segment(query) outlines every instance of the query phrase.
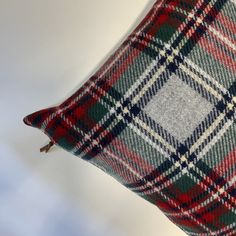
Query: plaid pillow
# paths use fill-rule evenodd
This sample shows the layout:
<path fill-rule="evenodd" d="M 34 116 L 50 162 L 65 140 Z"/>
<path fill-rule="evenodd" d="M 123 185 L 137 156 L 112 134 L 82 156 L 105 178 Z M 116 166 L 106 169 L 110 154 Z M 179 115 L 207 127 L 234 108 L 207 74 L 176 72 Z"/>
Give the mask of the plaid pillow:
<path fill-rule="evenodd" d="M 173 221 L 189 235 L 236 235 L 236 126 L 235 122 L 236 88 L 236 0 L 158 0 L 144 19 L 100 69 L 72 96 L 59 105 L 38 111 L 24 118 L 25 124 L 38 128 L 50 137 L 51 142 L 46 150 L 55 144 L 101 168 L 135 193 L 159 207 L 169 219 Z"/>

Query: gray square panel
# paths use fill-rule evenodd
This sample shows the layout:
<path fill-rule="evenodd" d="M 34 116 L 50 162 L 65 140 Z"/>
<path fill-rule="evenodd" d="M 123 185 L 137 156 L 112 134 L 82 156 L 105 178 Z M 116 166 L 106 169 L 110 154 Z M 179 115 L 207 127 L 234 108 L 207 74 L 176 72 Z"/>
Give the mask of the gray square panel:
<path fill-rule="evenodd" d="M 147 114 L 181 142 L 185 141 L 192 133 L 194 130 L 213 108 L 213 105 L 204 98 L 194 90 L 192 89 L 180 79 L 176 75 L 172 75 L 168 81 L 146 106 L 144 110 Z"/>

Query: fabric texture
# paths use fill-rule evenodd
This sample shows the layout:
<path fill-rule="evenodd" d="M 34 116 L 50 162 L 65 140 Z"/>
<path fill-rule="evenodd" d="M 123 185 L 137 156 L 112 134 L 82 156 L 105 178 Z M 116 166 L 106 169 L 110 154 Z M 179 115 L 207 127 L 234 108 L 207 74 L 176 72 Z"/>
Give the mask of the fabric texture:
<path fill-rule="evenodd" d="M 236 126 L 235 122 L 236 90 L 236 0 L 158 0 L 143 20 L 97 72 L 77 91 L 61 104 L 35 112 L 24 118 L 24 122 L 43 131 L 57 145 L 77 156 L 92 163 L 112 176 L 129 189 L 160 208 L 166 216 L 189 235 L 236 235 Z"/>

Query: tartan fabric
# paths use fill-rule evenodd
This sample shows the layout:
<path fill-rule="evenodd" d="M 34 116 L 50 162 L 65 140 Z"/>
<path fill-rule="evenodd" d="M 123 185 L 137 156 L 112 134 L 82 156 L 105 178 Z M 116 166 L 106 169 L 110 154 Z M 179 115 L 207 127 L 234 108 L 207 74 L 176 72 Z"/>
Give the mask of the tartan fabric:
<path fill-rule="evenodd" d="M 189 235 L 236 235 L 236 126 L 235 122 L 236 92 L 236 0 L 158 0 L 143 20 L 105 63 L 80 89 L 58 106 L 47 108 L 33 113 L 24 118 L 24 122 L 43 131 L 57 145 L 79 157 L 92 163 L 112 176 L 129 189 L 160 208 L 166 216 Z"/>

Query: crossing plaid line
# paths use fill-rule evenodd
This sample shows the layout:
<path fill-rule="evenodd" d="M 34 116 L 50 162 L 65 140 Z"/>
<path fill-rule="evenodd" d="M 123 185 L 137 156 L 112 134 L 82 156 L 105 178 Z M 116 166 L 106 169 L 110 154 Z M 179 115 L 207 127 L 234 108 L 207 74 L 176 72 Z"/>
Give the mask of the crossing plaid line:
<path fill-rule="evenodd" d="M 220 91 L 215 91 L 215 90 L 211 88 L 211 89 L 215 96 L 219 99 L 220 98 L 224 99 L 223 96 L 226 97 L 227 92 L 225 91 L 227 91 L 224 87 L 223 89 L 221 88 L 222 89 L 221 94 L 216 93 Z M 199 133 L 199 130 L 197 130 L 193 133 Z M 217 115 L 220 115 L 218 114 L 216 115 L 215 116 L 216 119 Z M 180 67 L 181 69 L 181 64 Z M 222 100 L 221 103 L 223 102 Z M 208 119 L 207 120 L 208 122 Z"/>
<path fill-rule="evenodd" d="M 205 207 L 212 202 L 217 199 L 219 202 L 216 202 L 216 206 L 220 201 L 223 204 L 230 210 L 235 213 L 236 213 L 234 209 L 236 203 L 235 199 L 235 195 L 234 193 L 230 191 L 230 189 L 235 183 L 236 179 L 232 178 L 230 181 L 226 181 L 223 177 L 219 175 L 213 170 L 207 168 L 202 162 L 201 164 L 207 169 L 208 169 L 208 173 L 204 169 L 198 168 L 197 172 L 196 170 L 191 170 L 190 174 L 194 176 L 196 179 L 199 185 L 204 185 L 204 189 L 206 186 L 206 192 L 204 206 Z M 197 205 L 199 206 L 197 207 L 192 207 L 191 212 L 193 212 L 198 211 L 204 207 L 200 207 L 202 204 L 201 199 L 202 201 L 200 194 L 195 198 L 196 202 L 194 202 L 192 206 Z M 190 202 L 186 202 L 186 204 L 190 204 Z M 190 201 L 194 201 L 195 200 L 193 199 Z"/>
<path fill-rule="evenodd" d="M 215 29 L 222 35 L 226 38 L 231 42 L 235 44 L 236 42 L 234 35 L 236 34 L 236 30 L 234 26 L 235 22 L 235 18 L 234 20 L 233 17 L 230 17 L 230 14 L 227 14 L 228 10 L 230 12 L 231 10 L 231 16 L 232 16 L 235 11 L 235 8 L 232 4 L 228 4 L 224 6 L 223 11 L 221 11 L 218 15 L 216 20 L 212 26 Z M 224 27 L 220 27 L 223 25 L 224 25 Z"/>
<path fill-rule="evenodd" d="M 139 97 L 143 97 L 143 93 L 142 96 Z M 145 83 L 143 84 L 146 84 L 146 80 Z M 135 98 L 138 96 L 136 94 L 136 97 Z M 137 102 L 136 100 L 135 102 Z M 135 100 L 136 99 L 134 99 L 134 100 Z"/>
<path fill-rule="evenodd" d="M 219 112 L 218 111 L 215 117 L 216 119 L 219 115 Z M 206 119 L 208 123 L 209 119 L 209 118 Z M 200 131 L 198 130 L 197 130 L 198 132 Z M 214 112 L 213 113 L 214 115 Z M 207 145 L 207 144 L 206 143 L 206 145 Z"/>
<path fill-rule="evenodd" d="M 222 188 L 216 188 L 219 186 L 217 186 L 211 181 L 211 183 L 212 184 L 203 188 L 205 188 L 205 193 L 200 195 L 200 194 L 192 199 L 191 198 L 191 202 L 187 202 L 183 204 L 186 206 L 191 206 L 191 209 L 188 210 L 189 213 L 196 213 L 202 210 L 206 209 L 207 206 L 213 202 L 216 202 L 214 203 L 216 207 L 221 207 L 221 204 L 226 206 L 228 209 L 234 213 L 236 213 L 235 206 L 235 196 L 230 196 L 232 195 L 231 190 L 232 186 L 235 184 L 235 176 L 234 178 L 228 182 L 224 182 L 221 187 Z M 166 213 L 167 215 L 172 216 L 180 217 L 183 216 L 183 212 L 175 212 L 173 213 Z M 196 173 L 194 174 L 190 177 L 195 179 L 196 183 L 201 184 L 200 180 L 199 179 L 200 174 L 199 172 L 197 177 L 195 177 Z M 214 185 L 216 186 L 213 186 L 215 192 L 213 196 L 210 190 L 210 192 L 208 191 L 209 187 L 211 190 L 212 186 L 210 185 Z M 203 177 L 207 179 L 205 173 Z M 191 173 L 189 174 L 187 175 L 191 175 Z M 202 200 L 204 201 L 199 201 Z"/>
<path fill-rule="evenodd" d="M 192 78 L 193 79 L 197 81 L 197 83 L 213 95 L 219 100 L 223 99 L 223 94 L 224 96 L 226 92 L 227 94 L 227 90 L 200 68 L 177 50 L 173 48 L 168 44 L 163 42 L 159 39 L 152 39 L 154 40 L 149 42 L 152 45 L 148 45 L 158 52 L 158 50 L 157 46 L 160 45 L 159 47 L 164 47 L 172 52 L 173 57 L 177 56 L 181 59 L 179 62 L 179 66 L 181 66 L 183 71 L 186 70 L 187 72 Z M 144 33 L 143 32 L 142 37 L 149 38 L 150 40 L 151 36 Z M 193 86 L 192 87 L 193 89 L 197 89 Z"/>
<path fill-rule="evenodd" d="M 106 114 L 106 117 L 100 121 L 102 123 L 100 124 L 98 123 L 92 130 L 85 135 L 84 140 L 85 144 L 84 145 L 82 145 L 86 147 L 86 143 L 91 143 L 93 139 L 94 140 L 98 141 L 95 143 L 99 143 L 100 136 L 95 139 L 95 135 L 96 137 L 99 132 L 100 135 L 101 130 L 98 130 L 102 127 L 106 125 L 105 124 L 106 122 L 112 126 L 114 126 L 119 122 L 115 119 L 113 119 L 117 116 L 112 116 Z M 100 101 L 110 112 L 111 113 L 115 112 L 115 111 L 117 108 L 115 110 L 113 106 L 117 101 L 112 97 L 107 94 L 103 97 L 99 95 L 102 93 L 106 94 L 105 93 L 101 88 L 94 85 L 94 88 L 97 87 L 97 89 L 90 90 L 90 92 L 89 92 L 95 99 L 102 98 Z M 171 136 L 171 135 L 166 132 L 163 128 L 159 126 L 159 130 L 163 130 L 160 132 L 165 133 L 165 137 L 166 135 L 171 145 L 172 144 L 170 141 L 173 140 L 173 144 L 177 142 Z M 73 151 L 73 153 L 78 154 L 80 154 L 75 152 L 82 147 L 80 147 L 77 146 Z M 113 121 L 111 123 L 109 119 L 112 117 Z M 125 113 L 124 109 L 121 109 L 123 113 Z M 106 128 L 103 132 L 107 132 Z M 75 129 L 79 131 L 79 129 L 77 128 Z M 104 137 L 107 134 L 103 134 Z M 105 98 L 108 96 L 108 99 Z M 174 150 L 172 147 L 172 151 Z M 99 91 L 99 94 L 95 94 L 98 93 Z M 111 101 L 113 101 L 113 105 L 112 102 Z M 109 102 L 108 103 L 108 104 L 105 103 Z M 157 130 L 153 130 L 156 131 L 158 131 Z M 176 144 L 175 147 L 177 147 Z M 88 149 L 85 150 L 88 151 Z"/>
<path fill-rule="evenodd" d="M 236 51 L 236 47 L 234 43 L 227 37 L 223 35 L 218 31 L 214 28 L 210 26 L 209 27 L 209 32 L 211 32 L 213 37 L 217 38 L 215 39 L 220 39 L 220 42 L 223 46 L 224 44 L 225 52 L 227 48 L 227 50 L 232 50 L 228 52 L 226 53 L 232 57 L 233 57 L 233 53 L 232 51 Z M 216 42 L 214 43 L 219 45 L 219 42 L 217 40 L 213 40 Z M 232 53 L 230 53 L 231 51 Z"/>
<path fill-rule="evenodd" d="M 190 168 L 195 170 L 196 169 L 197 170 L 199 168 L 196 168 L 196 165 L 191 164 L 193 165 L 188 166 L 190 167 L 192 167 Z M 194 164 L 198 163 L 197 162 L 196 160 L 192 160 L 191 159 L 189 160 L 194 162 L 195 161 L 196 163 Z M 169 178 L 170 180 L 172 179 L 170 178 Z M 176 169 L 175 170 L 176 172 Z M 174 172 L 174 171 L 173 170 L 173 172 Z M 177 173 L 178 173 L 178 172 L 177 171 Z M 152 175 L 152 174 L 151 173 L 151 175 Z M 172 177 L 173 177 L 173 176 L 172 175 Z M 147 178 L 148 178 L 148 177 L 147 176 Z"/>
<path fill-rule="evenodd" d="M 144 120 L 146 121 L 145 125 L 149 123 L 150 120 L 151 122 L 152 123 L 148 126 L 146 127 L 154 127 L 157 125 L 157 129 L 156 130 L 154 129 L 152 133 L 149 129 L 149 133 L 155 134 L 155 136 L 157 136 L 159 132 L 158 130 L 161 130 L 161 133 L 163 133 L 168 137 L 169 145 L 165 143 L 164 139 L 160 136 L 158 137 L 154 140 L 152 140 L 154 144 L 159 138 L 159 140 L 162 139 L 162 143 L 164 142 L 165 145 L 171 150 L 169 152 L 164 146 L 164 149 L 160 143 L 158 146 L 154 146 L 163 154 L 168 156 L 169 155 L 165 153 L 168 152 L 170 153 L 176 150 L 171 146 L 170 140 L 172 139 L 176 149 L 178 146 L 179 148 L 178 141 L 174 139 L 171 135 L 160 126 L 158 126 L 158 124 L 154 124 L 154 121 L 151 121 L 141 110 L 140 114 L 141 114 L 145 117 Z M 87 141 L 91 143 L 92 142 L 96 142 L 96 144 L 99 144 L 99 141 L 86 134 L 85 139 Z M 141 133 L 145 133 L 146 136 L 143 137 L 148 137 L 148 133 L 146 133 L 143 131 L 142 127 L 139 127 L 136 123 L 136 127 L 138 127 L 141 132 Z M 136 116 L 133 121 L 134 122 L 140 123 L 140 121 Z M 113 107 L 109 107 L 108 104 L 103 103 L 104 105 L 107 109 L 111 109 Z M 163 183 L 165 184 L 158 189 L 160 190 L 168 185 L 166 184 L 168 183 Z M 134 127 L 130 123 L 129 127 L 137 132 Z M 76 154 L 77 154 L 76 151 L 77 149 L 78 151 L 79 147 L 76 147 L 76 149 L 72 151 Z M 96 96 L 94 93 L 90 92 L 94 97 Z M 164 176 L 166 177 L 164 172 L 162 177 L 162 175 L 160 176 L 161 178 Z M 164 161 L 163 166 L 167 165 L 166 164 Z M 161 164 L 160 169 L 162 169 L 163 168 Z M 68 124 L 72 126 L 72 124 L 69 124 L 68 122 Z M 79 132 L 79 131 L 77 128 L 76 130 Z M 178 176 L 181 177 L 181 175 Z M 101 149 L 101 144 L 100 147 Z"/>
<path fill-rule="evenodd" d="M 195 142 L 190 148 L 190 153 L 193 152 L 197 153 L 199 157 L 201 156 L 204 151 L 205 148 L 207 148 L 207 145 L 211 145 L 211 141 L 212 143 L 213 141 L 212 146 L 215 140 L 220 138 L 220 131 L 222 131 L 226 132 L 232 123 L 232 118 L 234 118 L 235 114 L 235 108 L 233 104 L 232 103 L 228 103 L 219 108 L 222 109 L 220 115 L 215 117 L 210 124 L 206 127 L 207 121 L 207 119 L 204 125 L 200 124 L 204 127 L 201 129 L 203 133 L 204 132 L 202 135 L 197 135 L 198 137 L 197 138 L 192 136 L 189 140 L 193 139 Z M 228 106 L 232 107 L 230 106 L 233 105 L 232 110 L 231 108 L 228 112 Z M 197 128 L 197 132 L 201 131 Z M 218 134 L 218 137 L 214 136 Z M 194 164 L 196 163 L 195 161 Z"/>
<path fill-rule="evenodd" d="M 236 230 L 234 219 L 236 218 L 236 185 L 235 170 L 228 165 L 233 161 L 233 157 L 223 157 L 233 148 L 236 141 L 233 136 L 236 114 L 236 83 L 233 78 L 234 73 L 233 66 L 235 44 L 230 27 L 223 29 L 219 23 L 225 21 L 227 25 L 234 26 L 230 0 L 164 0 L 159 5 L 157 1 L 147 16 L 114 54 L 107 61 L 75 94 L 58 106 L 43 110 L 26 118 L 24 122 L 39 128 L 49 136 L 53 142 L 74 154 L 90 162 L 113 176 L 132 191 L 161 208 L 167 216 L 189 235 L 234 235 Z M 230 145 L 214 158 L 214 154 L 223 145 L 222 141 L 226 136 Z M 218 75 L 205 66 L 206 61 L 210 66 L 213 60 L 217 60 Z M 210 52 L 214 45 L 219 48 L 217 52 Z M 223 66 L 228 63 L 233 63 L 228 67 Z"/>
<path fill-rule="evenodd" d="M 164 67 L 165 68 L 161 67 L 159 71 L 160 75 L 162 71 L 163 71 L 167 68 L 168 69 L 174 73 L 177 68 L 178 68 L 178 64 L 173 64 L 173 61 L 179 61 L 181 60 L 178 55 L 178 54 L 175 55 L 168 56 L 163 57 L 161 61 Z M 139 97 L 141 100 L 144 96 L 145 97 L 143 90 L 150 88 L 152 84 L 156 80 L 152 77 L 149 81 L 148 79 L 144 82 L 147 82 L 146 86 L 144 86 L 141 90 L 138 86 L 138 89 L 134 92 L 132 93 L 136 96 L 132 100 L 132 96 L 130 96 L 130 100 L 134 101 L 132 102 L 134 103 L 138 103 Z M 173 50 L 180 51 L 181 51 L 185 44 L 183 44 L 186 43 L 188 43 L 186 39 L 182 39 L 181 37 L 177 36 L 175 41 L 172 39 L 173 42 L 171 47 L 175 49 Z M 162 55 L 168 55 L 168 51 L 166 52 L 160 51 L 159 53 Z M 189 24 L 191 26 L 193 24 L 195 25 L 196 23 L 192 23 L 191 24 L 191 20 Z M 191 33 L 187 36 L 190 38 L 191 36 L 193 37 Z M 178 46 L 176 42 L 180 42 L 179 43 L 180 46 Z M 188 29 L 189 26 L 187 24 L 186 28 Z M 169 51 L 170 54 L 174 53 L 171 51 Z M 146 104 L 148 101 L 149 100 L 146 100 Z M 185 42 L 183 43 L 182 43 L 183 40 Z M 170 65 L 170 68 L 167 67 Z M 197 26 L 201 27 L 200 25 Z M 208 9 L 207 9 L 208 11 L 210 10 Z M 201 14 L 201 13 L 202 12 L 198 13 Z M 202 27 L 201 30 L 203 30 Z M 183 34 L 183 32 L 180 33 Z M 200 37 L 200 35 L 197 36 Z M 130 91 L 127 92 L 130 93 Z"/>
<path fill-rule="evenodd" d="M 56 111 L 49 115 L 42 124 L 40 128 L 44 132 L 48 125 L 51 121 L 53 119 L 59 114 L 66 111 L 67 110 L 73 106 L 91 89 L 93 85 L 106 75 L 111 68 L 115 65 L 117 61 L 119 61 L 122 57 L 129 49 L 130 46 L 136 38 L 152 21 L 162 6 L 162 5 L 165 0 L 161 0 L 156 2 L 155 3 L 148 14 L 147 15 L 143 20 L 136 28 L 133 33 L 131 33 L 127 40 L 125 40 L 121 47 L 110 56 L 104 66 L 98 70 L 96 74 L 99 76 L 93 76 L 81 86 L 81 88 L 74 94 L 64 103 L 61 104 L 59 108 L 56 109 Z M 70 101 L 69 104 L 66 104 L 67 101 Z"/>
<path fill-rule="evenodd" d="M 131 167 L 127 166 L 127 163 L 125 163 L 121 162 L 126 166 L 126 168 L 130 168 Z M 116 157 L 115 158 L 116 160 L 120 162 L 120 158 Z M 110 157 L 111 156 L 114 157 L 114 155 L 110 153 L 108 153 Z M 138 174 L 133 171 L 133 170 L 131 171 L 135 173 L 133 174 L 137 174 L 136 175 Z M 152 184 L 148 184 L 150 183 L 147 181 L 148 185 L 150 185 Z M 142 179 L 139 175 L 138 177 L 141 179 Z M 160 192 L 156 190 L 158 194 Z M 182 214 L 187 214 L 185 212 Z M 180 206 L 178 205 L 177 205 L 178 207 Z M 174 205 L 176 205 L 175 203 Z M 165 197 L 166 197 L 166 196 L 165 195 Z M 228 230 L 228 229 L 227 228 L 227 230 Z M 197 234 L 196 233 L 196 235 L 197 235 Z"/>
<path fill-rule="evenodd" d="M 170 152 L 176 150 L 170 146 L 173 145 L 175 146 L 175 148 L 178 146 L 177 141 L 166 131 L 160 126 L 156 125 L 152 122 L 153 123 L 148 126 L 151 127 L 158 127 L 152 131 L 154 132 L 149 132 L 156 135 L 160 132 L 168 140 L 170 144 L 166 144 L 171 151 L 169 151 L 169 154 Z M 98 141 L 95 143 L 100 143 L 99 138 L 101 137 L 97 137 L 97 139 L 94 139 L 94 135 L 96 132 L 99 133 L 98 130 L 101 127 L 103 127 L 104 123 L 108 121 L 110 117 L 110 115 L 107 115 L 105 121 L 103 120 L 102 124 L 99 125 L 99 122 L 96 126 L 95 129 L 91 130 L 88 134 L 85 135 L 84 140 L 85 141 L 90 143 L 95 140 Z M 107 94 L 105 96 L 109 96 L 109 100 L 105 99 L 105 97 L 103 97 L 100 101 L 111 113 L 115 112 L 114 106 L 113 106 L 116 102 L 116 100 L 112 97 Z M 97 91 L 103 92 L 99 86 L 96 90 L 91 90 L 89 93 L 96 99 L 101 96 L 95 93 L 99 92 Z M 141 110 L 139 114 L 143 114 L 143 116 L 145 116 L 147 121 L 146 122 L 148 125 L 149 121 L 145 115 Z M 114 119 L 112 123 L 107 122 L 113 126 L 118 122 Z M 77 154 L 79 154 L 75 152 L 79 149 L 78 145 L 73 151 L 73 153 Z M 162 144 L 164 140 L 161 136 L 160 136 L 156 139 L 162 139 Z M 74 126 L 75 129 L 79 132 L 80 130 Z M 68 124 L 72 126 L 71 122 L 68 121 Z M 125 113 L 123 108 L 121 112 Z M 162 149 L 166 151 L 168 150 L 166 149 Z M 113 104 L 110 102 L 113 101 Z M 136 121 L 139 122 L 140 124 L 140 121 Z M 102 135 L 105 136 L 106 134 Z M 94 87 L 96 87 L 95 84 Z M 106 130 L 103 131 L 106 132 Z M 89 149 L 85 150 L 88 151 L 88 150 Z M 108 102 L 107 104 L 105 103 Z"/>
<path fill-rule="evenodd" d="M 118 119 L 119 117 L 120 122 L 116 124 L 116 125 L 112 130 L 112 131 L 108 133 L 108 135 L 101 140 L 101 143 L 103 143 L 107 145 L 109 141 L 107 140 L 112 140 L 112 132 L 117 134 L 115 135 L 117 135 L 125 128 L 127 124 L 126 123 L 131 121 L 132 119 L 129 115 L 122 117 L 121 114 L 118 114 Z M 86 155 L 82 158 L 88 160 L 89 160 L 95 156 L 101 149 L 97 147 L 97 145 L 94 146 L 90 145 L 91 151 L 86 153 Z M 82 153 L 82 151 L 90 144 L 86 141 L 85 141 L 83 146 L 76 149 L 80 149 L 78 153 L 75 149 L 74 152 L 78 155 Z M 137 106 L 133 105 L 131 109 L 131 111 L 132 115 L 133 115 L 137 114 L 140 110 Z M 110 117 L 109 121 L 112 122 L 111 120 L 115 119 L 115 116 L 111 117 Z M 122 122 L 123 118 L 125 118 L 125 122 Z M 47 125 L 43 124 L 44 129 Z M 127 102 L 125 101 L 122 103 L 124 104 Z M 125 104 L 124 106 L 124 110 L 126 108 Z M 120 109 L 122 108 L 120 107 L 119 107 Z M 103 80 L 102 83 L 104 82 Z M 95 143 L 97 142 L 92 142 Z M 49 122 L 48 120 L 47 122 Z"/>
<path fill-rule="evenodd" d="M 223 229 L 212 232 L 211 233 L 210 235 L 219 236 L 223 236 L 225 235 L 230 236 L 235 234 L 236 232 L 236 223 L 234 223 L 229 226 L 224 227 Z M 194 233 L 190 231 L 185 230 L 185 231 L 188 235 L 195 236 L 199 235 L 200 236 L 209 236 L 209 233 Z"/>
<path fill-rule="evenodd" d="M 160 191 L 160 188 L 158 188 L 158 191 Z M 150 187 L 151 186 L 147 187 L 150 188 Z"/>
<path fill-rule="evenodd" d="M 200 176 L 204 176 L 203 172 Z M 149 175 L 153 177 L 153 174 L 151 174 Z M 197 178 L 198 181 L 196 182 L 199 182 L 199 180 Z M 134 186 L 137 187 L 137 185 Z M 226 186 L 227 188 L 227 183 Z M 148 178 L 147 176 L 146 178 Z M 170 177 L 169 179 L 171 179 Z M 218 197 L 220 197 L 219 195 Z M 213 181 L 213 183 L 214 183 L 214 182 Z M 130 186 L 129 185 L 129 187 L 130 187 Z M 216 189 L 217 189 L 217 188 L 216 187 Z M 142 188 L 142 190 L 143 190 L 143 189 Z M 208 190 L 209 192 L 209 189 Z M 210 192 L 211 194 L 211 191 Z"/>
<path fill-rule="evenodd" d="M 164 144 L 165 142 L 165 145 L 163 145 L 163 149 L 166 153 L 170 155 L 173 152 L 181 145 L 181 143 L 159 124 L 149 116 L 143 111 L 142 110 L 139 114 L 133 121 L 138 128 L 143 131 L 148 138 L 154 142 L 158 141 L 159 140 L 164 140 L 160 143 Z"/>
<path fill-rule="evenodd" d="M 96 155 L 99 150 L 98 149 L 95 145 L 95 147 L 93 147 L 90 145 L 91 150 L 89 154 L 91 155 L 86 154 L 86 157 L 83 158 L 89 160 L 91 158 L 95 155 Z M 126 124 L 121 122 L 119 122 L 115 128 L 114 127 L 113 132 L 116 131 L 116 135 L 117 134 L 123 130 L 126 126 Z M 139 109 L 133 105 L 132 108 L 134 110 L 131 110 L 133 114 L 135 114 L 139 112 L 141 110 Z M 82 149 L 83 150 L 88 144 L 86 141 L 85 143 L 82 148 L 81 146 L 80 148 L 80 154 Z M 118 119 L 119 117 L 121 121 L 123 118 L 118 115 Z M 126 121 L 131 119 L 130 117 L 126 117 L 127 120 Z M 124 102 L 125 104 L 125 101 Z"/>
<path fill-rule="evenodd" d="M 107 154 L 111 157 L 115 158 L 116 160 L 120 162 L 127 168 L 133 173 L 140 179 L 142 179 L 142 177 L 133 170 L 132 171 L 132 167 L 131 167 L 126 163 L 119 158 L 118 158 L 113 154 L 108 151 L 106 151 L 106 148 L 103 148 L 103 152 Z M 165 198 L 176 207 L 179 209 L 181 209 L 180 206 L 171 199 L 167 197 L 161 192 L 156 191 L 161 195 L 161 196 Z M 190 218 L 198 224 L 204 229 L 208 231 L 206 227 L 202 224 L 197 221 L 194 217 L 190 215 Z M 63 117 L 63 121 L 64 119 L 73 129 L 74 127 L 68 120 L 67 122 L 65 117 Z M 149 187 L 153 187 L 152 183 L 151 183 L 148 181 L 146 181 L 146 183 Z M 86 135 L 86 133 L 83 133 L 80 129 L 79 131 L 77 130 L 79 132 L 83 135 Z M 186 214 L 189 216 L 189 214 L 187 213 L 183 213 Z M 120 173 L 122 172 L 121 170 Z M 101 153 L 100 155 L 102 155 Z"/>
<path fill-rule="evenodd" d="M 220 46 L 218 52 L 215 52 L 214 49 L 217 46 L 214 43 L 214 41 L 210 42 L 210 41 L 205 42 L 207 41 L 204 38 L 200 43 L 206 52 L 212 55 L 212 57 L 216 59 L 219 63 L 223 65 L 227 68 L 234 73 L 236 72 L 235 67 L 235 63 L 233 59 L 232 61 L 232 56 L 228 56 L 222 49 L 220 52 Z M 233 53 L 232 54 L 233 56 Z"/>
<path fill-rule="evenodd" d="M 117 157 L 113 154 L 108 151 L 105 150 L 105 153 L 111 157 L 115 159 L 122 164 L 126 168 L 130 171 L 140 179 L 142 179 L 142 175 L 141 177 L 140 174 L 135 171 L 126 163 L 122 161 L 121 160 L 121 159 Z M 200 226 L 205 230 L 208 232 L 211 230 L 209 229 L 203 224 L 196 219 L 195 218 L 195 217 L 190 214 L 186 213 L 190 218 L 191 220 Z M 161 192 L 156 191 L 162 196 L 162 197 L 167 198 L 168 202 L 179 209 L 180 208 L 181 210 L 181 208 L 178 203 L 178 202 L 173 201 L 173 199 L 169 198 Z M 153 187 L 151 183 L 148 181 L 147 180 L 146 184 L 152 187 Z"/>
<path fill-rule="evenodd" d="M 226 181 L 230 181 L 230 179 L 231 179 L 235 176 L 236 172 L 236 171 L 233 164 L 236 157 L 236 150 L 233 146 L 232 144 L 228 144 L 230 145 L 226 145 L 226 147 L 222 148 L 224 152 L 223 155 L 224 158 L 217 163 L 217 169 L 213 166 L 216 172 L 225 177 Z M 228 172 L 224 172 L 225 168 L 227 168 Z M 230 135 L 228 136 L 231 137 L 232 135 L 232 134 L 229 130 Z"/>
<path fill-rule="evenodd" d="M 176 73 L 181 80 L 194 90 L 204 98 L 211 103 L 215 105 L 218 103 L 221 96 L 220 94 L 219 94 L 207 84 L 205 83 L 204 82 L 196 72 L 186 67 L 186 66 L 182 64 L 178 66 L 180 69 L 176 71 Z"/>
<path fill-rule="evenodd" d="M 212 33 L 217 39 L 220 39 L 220 41 L 227 45 L 233 50 L 234 50 L 235 52 L 236 48 L 235 44 L 231 42 L 228 38 L 228 37 L 225 36 L 220 32 L 209 24 L 208 24 L 204 21 L 203 20 L 201 15 L 201 17 L 197 16 L 199 17 L 194 16 L 196 15 L 190 14 L 182 8 L 179 8 L 177 5 L 175 8 L 175 11 L 185 15 L 185 16 L 193 19 L 199 23 L 205 26 L 208 30 L 208 32 Z M 173 6 L 166 4 L 162 4 L 167 8 L 173 8 Z M 203 14 L 204 16 L 204 13 Z"/>
<path fill-rule="evenodd" d="M 141 92 L 138 86 L 143 82 L 142 76 L 140 79 L 135 82 L 135 83 L 127 92 L 124 96 L 125 98 L 129 98 L 134 102 L 135 102 L 135 98 L 132 97 L 132 94 L 137 97 L 140 93 Z M 164 64 L 166 63 L 167 65 L 170 64 L 174 66 L 172 62 L 174 58 L 170 57 L 168 58 L 168 53 L 166 49 L 165 48 L 162 50 L 160 50 L 159 55 L 162 55 L 161 61 L 162 63 L 160 64 Z M 172 44 L 178 39 L 179 35 L 179 34 L 183 34 L 182 32 L 177 30 L 170 41 L 172 40 L 173 42 Z M 198 2 L 192 11 L 192 15 L 200 6 L 201 8 L 201 4 L 203 4 L 203 1 L 198 1 Z M 187 22 L 184 27 L 183 26 L 181 27 L 180 25 L 180 28 L 188 27 L 188 19 L 184 20 Z M 178 44 L 176 47 L 172 46 L 175 50 L 178 50 Z M 155 68 L 155 63 L 154 66 L 150 69 L 149 67 L 149 70 Z M 185 41 L 183 44 L 187 41 L 184 38 L 183 41 Z M 173 12 L 174 8 L 173 8 L 169 10 L 172 10 Z M 135 46 L 136 46 L 136 44 L 132 45 Z M 145 33 L 147 33 L 146 30 Z M 160 60 L 157 61 L 160 62 Z M 160 69 L 163 70 L 163 68 Z M 165 6 L 164 4 L 163 7 Z M 151 79 L 150 77 L 149 80 Z M 169 62 L 168 60 L 169 59 Z M 167 63 L 166 61 L 167 60 Z"/>

